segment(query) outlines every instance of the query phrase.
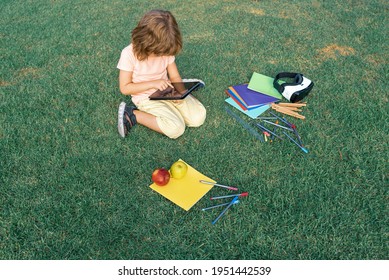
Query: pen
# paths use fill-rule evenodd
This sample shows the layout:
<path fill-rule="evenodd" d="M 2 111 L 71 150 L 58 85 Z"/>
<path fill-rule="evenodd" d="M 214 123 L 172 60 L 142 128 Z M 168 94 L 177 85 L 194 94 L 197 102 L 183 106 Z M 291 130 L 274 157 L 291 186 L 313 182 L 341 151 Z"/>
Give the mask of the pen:
<path fill-rule="evenodd" d="M 265 120 L 274 120 L 278 118 L 272 117 L 257 117 L 257 119 L 263 120 L 267 119 Z"/>
<path fill-rule="evenodd" d="M 288 121 L 284 118 L 281 119 L 284 120 L 285 123 L 289 125 L 287 126 L 289 126 L 293 129 L 297 128 L 296 127 L 296 126 Z"/>
<path fill-rule="evenodd" d="M 212 197 L 209 199 L 213 200 L 225 198 L 233 197 L 237 196 L 235 197 L 238 197 L 242 196 L 240 197 L 248 196 L 248 192 L 242 192 L 244 193 L 236 194 L 222 196 Z"/>
<path fill-rule="evenodd" d="M 238 188 L 231 186 L 227 186 L 215 183 L 209 182 L 204 180 L 200 180 L 201 183 L 212 185 L 217 186 L 231 190 L 238 190 Z"/>
<path fill-rule="evenodd" d="M 205 208 L 202 209 L 202 211 L 204 211 L 212 209 L 219 207 L 228 205 L 229 204 L 231 203 L 229 202 L 225 203 L 212 206 Z M 239 203 L 239 200 L 237 200 L 232 204 L 236 204 Z"/>
<path fill-rule="evenodd" d="M 303 144 L 301 138 L 296 129 L 293 129 L 294 134 L 297 136 L 297 139 L 300 145 L 303 146 Z"/>
<path fill-rule="evenodd" d="M 227 206 L 219 215 L 212 223 L 214 225 L 226 212 L 238 199 L 238 196 L 235 196 L 233 199 Z"/>
<path fill-rule="evenodd" d="M 303 152 L 308 153 L 308 150 L 300 145 L 300 144 L 295 141 L 292 137 L 287 134 L 288 133 L 283 132 L 287 137 L 301 149 L 302 149 Z"/>
<path fill-rule="evenodd" d="M 265 122 L 269 124 L 271 124 L 278 127 L 291 131 L 293 131 L 293 130 L 292 128 L 283 126 L 266 120 L 262 120 Z"/>
<path fill-rule="evenodd" d="M 295 125 L 294 125 L 290 123 L 285 119 L 278 116 L 272 112 L 269 113 L 271 114 L 275 117 L 279 119 L 281 121 L 287 125 L 292 128 L 294 127 L 295 129 Z"/>
<path fill-rule="evenodd" d="M 258 123 L 255 124 L 262 130 L 266 131 L 271 134 L 282 140 L 283 140 L 282 138 L 268 129 Z"/>
<path fill-rule="evenodd" d="M 277 128 L 277 126 L 274 126 L 273 133 L 275 133 Z M 271 138 L 272 141 L 274 139 L 274 135 L 272 135 Z M 277 119 L 275 123 L 278 124 L 278 120 Z"/>

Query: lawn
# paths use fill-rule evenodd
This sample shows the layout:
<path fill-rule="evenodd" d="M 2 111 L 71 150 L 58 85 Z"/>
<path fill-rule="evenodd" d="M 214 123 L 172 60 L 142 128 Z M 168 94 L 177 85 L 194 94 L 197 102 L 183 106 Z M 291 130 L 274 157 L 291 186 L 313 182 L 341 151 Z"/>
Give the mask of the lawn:
<path fill-rule="evenodd" d="M 2 0 L 0 4 L 0 159 L 0 259 L 324 259 L 388 259 L 389 212 L 388 207 L 388 41 L 388 1 L 307 1 L 212 1 L 38 0 Z M 135 127 L 126 139 L 120 138 L 117 129 L 117 109 L 121 101 L 130 102 L 130 98 L 119 94 L 117 62 L 121 51 L 129 43 L 131 30 L 146 11 L 156 8 L 167 9 L 175 15 L 183 34 L 184 46 L 176 61 L 182 76 L 201 78 L 207 86 L 195 94 L 207 108 L 207 120 L 201 128 L 188 128 L 182 137 L 172 140 L 141 126 Z M 272 77 L 282 71 L 301 72 L 316 83 L 306 100 L 305 120 L 292 119 L 309 151 L 307 155 L 287 141 L 260 142 L 225 112 L 225 90 L 228 86 L 248 82 L 254 71 Z M 220 210 L 200 211 L 211 204 L 209 196 L 226 194 L 225 190 L 215 187 L 189 211 L 185 211 L 149 188 L 152 170 L 159 167 L 167 167 L 180 158 L 219 183 L 235 185 L 250 194 L 212 226 L 211 221 L 219 214 Z M 243 119 L 249 120 L 235 110 Z"/>

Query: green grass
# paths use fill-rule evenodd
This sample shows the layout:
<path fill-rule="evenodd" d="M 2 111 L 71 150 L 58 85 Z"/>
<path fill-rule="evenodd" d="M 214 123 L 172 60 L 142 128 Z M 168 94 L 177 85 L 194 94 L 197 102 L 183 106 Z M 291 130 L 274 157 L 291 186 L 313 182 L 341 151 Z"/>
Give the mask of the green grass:
<path fill-rule="evenodd" d="M 168 1 L 141 1 L 29 0 L 17 1 L 3 0 L 0 4 L 0 74 L 0 157 L 0 259 L 388 259 L 388 116 L 388 30 L 386 1 L 285 1 L 281 4 L 274 1 Z M 138 125 L 124 141 L 116 132 L 118 103 L 131 100 L 119 94 L 116 65 L 121 51 L 129 42 L 132 29 L 143 13 L 153 8 L 169 9 L 175 14 L 184 35 L 184 50 L 176 59 L 182 77 L 197 77 L 206 81 L 207 87 L 195 94 L 206 105 L 208 114 L 206 122 L 201 128 L 189 129 L 178 140 L 171 140 Z M 303 113 L 307 119 L 294 121 L 310 153 L 305 154 L 287 142 L 260 143 L 225 112 L 224 89 L 230 85 L 247 82 L 254 71 L 270 76 L 282 71 L 295 71 L 303 73 L 315 82 L 315 87 L 306 100 L 308 104 Z M 210 224 L 220 211 L 201 212 L 201 208 L 209 205 L 208 196 L 226 193 L 216 187 L 187 213 L 150 189 L 152 171 L 158 167 L 169 167 L 179 157 L 203 173 L 221 183 L 234 184 L 251 194 L 228 212 L 214 227 Z"/>

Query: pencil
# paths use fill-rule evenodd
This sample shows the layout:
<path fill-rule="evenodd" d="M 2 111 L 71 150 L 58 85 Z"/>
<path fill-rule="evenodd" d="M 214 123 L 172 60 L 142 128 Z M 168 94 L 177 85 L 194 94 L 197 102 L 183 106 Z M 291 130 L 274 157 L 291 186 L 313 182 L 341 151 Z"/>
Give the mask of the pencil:
<path fill-rule="evenodd" d="M 280 139 L 283 140 L 282 138 L 268 129 L 258 123 L 256 125 L 262 130 L 266 131 L 271 134 Z"/>
<path fill-rule="evenodd" d="M 293 129 L 294 134 L 295 134 L 300 145 L 303 146 L 302 140 L 296 129 Z"/>
<path fill-rule="evenodd" d="M 205 211 L 216 208 L 228 205 L 229 204 L 231 203 L 229 202 L 225 203 L 224 203 L 208 207 L 202 209 L 202 211 Z M 236 200 L 234 204 L 240 203 L 239 202 L 239 200 Z"/>
<path fill-rule="evenodd" d="M 274 126 L 273 133 L 275 133 L 277 128 L 277 126 Z M 274 139 L 274 135 L 272 134 L 273 135 L 269 138 L 272 140 Z M 278 124 L 278 120 L 276 120 L 276 124 Z"/>
<path fill-rule="evenodd" d="M 267 119 L 265 120 L 273 120 L 278 118 L 274 117 L 257 117 L 257 119 L 263 120 Z"/>
<path fill-rule="evenodd" d="M 301 119 L 305 119 L 305 116 L 303 116 L 291 110 L 286 107 L 279 106 L 273 103 L 271 106 L 272 108 L 273 109 L 284 114 L 285 114 Z"/>
<path fill-rule="evenodd" d="M 292 128 L 293 128 L 291 123 L 286 120 L 285 119 L 278 116 L 272 112 L 269 113 L 271 114 L 281 121 L 288 126 Z"/>
<path fill-rule="evenodd" d="M 290 136 L 286 133 L 284 132 L 283 132 L 285 135 L 286 136 L 296 145 L 300 148 L 303 152 L 308 153 L 308 150 L 304 147 L 302 146 L 298 143 Z"/>
<path fill-rule="evenodd" d="M 236 194 L 222 196 L 212 197 L 209 199 L 213 200 L 225 198 L 236 197 L 234 196 L 239 197 L 241 197 L 248 196 L 248 192 L 242 192 L 244 193 Z"/>
<path fill-rule="evenodd" d="M 227 186 L 215 183 L 209 182 L 204 180 L 200 180 L 201 183 L 206 184 L 217 186 L 231 190 L 236 190 L 234 191 L 238 190 L 238 188 L 231 186 Z"/>
<path fill-rule="evenodd" d="M 278 127 L 291 131 L 293 131 L 293 129 L 291 129 L 291 128 L 280 125 L 266 120 L 261 120 L 269 124 L 271 124 L 277 127 Z"/>
<path fill-rule="evenodd" d="M 281 103 L 283 102 L 277 104 L 280 106 L 293 107 L 301 107 L 306 106 L 306 103 Z"/>
<path fill-rule="evenodd" d="M 226 212 L 238 199 L 238 196 L 235 196 L 233 199 L 227 206 L 219 215 L 212 223 L 213 226 Z"/>

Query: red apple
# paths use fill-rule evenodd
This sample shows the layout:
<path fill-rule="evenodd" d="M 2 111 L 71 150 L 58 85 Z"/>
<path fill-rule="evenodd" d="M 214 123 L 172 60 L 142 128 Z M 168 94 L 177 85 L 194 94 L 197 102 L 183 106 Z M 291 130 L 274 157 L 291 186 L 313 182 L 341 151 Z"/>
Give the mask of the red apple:
<path fill-rule="evenodd" d="M 155 170 L 154 171 L 152 174 L 152 181 L 159 186 L 164 186 L 168 183 L 170 179 L 170 175 L 169 171 L 163 168 L 159 168 Z"/>

